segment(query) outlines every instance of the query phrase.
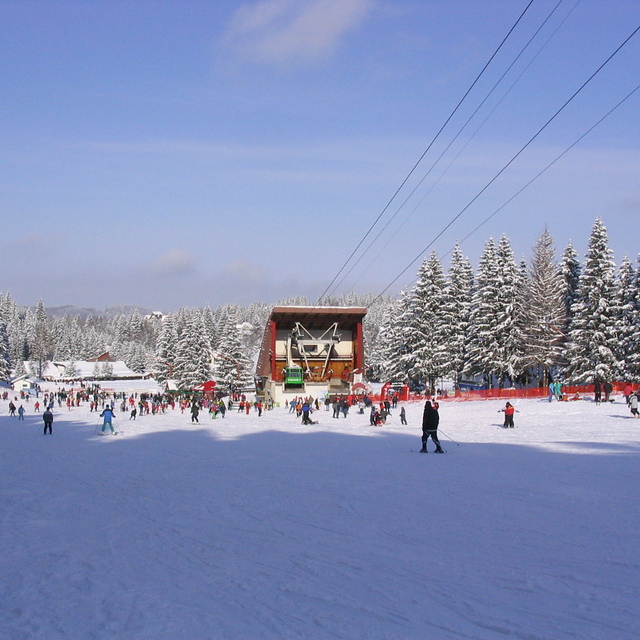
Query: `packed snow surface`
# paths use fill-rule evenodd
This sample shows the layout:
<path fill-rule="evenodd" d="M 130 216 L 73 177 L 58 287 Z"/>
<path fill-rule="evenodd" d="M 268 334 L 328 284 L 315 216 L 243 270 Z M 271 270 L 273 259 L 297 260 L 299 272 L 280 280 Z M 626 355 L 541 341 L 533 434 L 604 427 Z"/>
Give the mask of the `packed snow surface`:
<path fill-rule="evenodd" d="M 8 415 L 7 402 L 0 402 L 0 585 L 0 639 L 76 639 L 418 639 L 635 640 L 640 636 L 639 540 L 640 470 L 639 421 L 633 419 L 621 398 L 612 404 L 595 405 L 590 399 L 561 403 L 533 400 L 517 402 L 516 429 L 501 429 L 503 401 L 451 402 L 441 404 L 441 439 L 447 455 L 419 454 L 422 404 L 407 404 L 408 426 L 401 426 L 397 409 L 384 427 L 372 427 L 354 408 L 345 420 L 322 410 L 312 415 L 318 424 L 306 427 L 283 407 L 261 415 L 229 412 L 224 420 L 200 413 L 200 424 L 192 424 L 188 411 L 136 418 L 117 411 L 117 436 L 98 436 L 98 417 L 86 406 L 56 409 L 52 435 L 43 435 L 42 419 L 29 403 L 25 421 Z"/>

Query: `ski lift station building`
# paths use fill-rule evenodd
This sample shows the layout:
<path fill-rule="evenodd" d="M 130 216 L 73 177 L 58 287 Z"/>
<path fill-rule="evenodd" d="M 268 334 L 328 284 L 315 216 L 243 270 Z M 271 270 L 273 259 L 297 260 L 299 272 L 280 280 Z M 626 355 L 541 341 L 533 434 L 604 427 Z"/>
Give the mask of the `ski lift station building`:
<path fill-rule="evenodd" d="M 342 395 L 351 393 L 353 384 L 361 381 L 364 368 L 364 352 L 362 323 L 367 308 L 353 307 L 275 306 L 267 323 L 257 365 L 256 378 L 258 394 L 266 400 L 284 404 L 296 396 L 323 398 L 327 395 Z"/>

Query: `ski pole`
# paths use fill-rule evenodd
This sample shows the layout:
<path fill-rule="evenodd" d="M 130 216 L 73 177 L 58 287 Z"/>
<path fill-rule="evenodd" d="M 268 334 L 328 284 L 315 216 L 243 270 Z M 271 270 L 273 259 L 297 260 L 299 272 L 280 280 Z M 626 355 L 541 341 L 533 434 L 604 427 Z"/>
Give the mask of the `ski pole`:
<path fill-rule="evenodd" d="M 441 433 L 457 446 L 460 446 L 460 444 L 454 440 L 447 434 L 440 429 L 439 430 L 440 434 Z"/>

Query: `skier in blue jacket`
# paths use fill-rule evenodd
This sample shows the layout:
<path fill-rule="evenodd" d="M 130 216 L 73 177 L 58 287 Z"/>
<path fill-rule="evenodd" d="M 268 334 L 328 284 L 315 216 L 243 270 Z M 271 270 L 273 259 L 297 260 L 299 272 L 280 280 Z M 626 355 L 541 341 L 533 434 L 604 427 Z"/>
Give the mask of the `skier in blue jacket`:
<path fill-rule="evenodd" d="M 112 421 L 115 416 L 110 406 L 108 404 L 100 415 L 100 417 L 103 417 L 103 423 L 101 433 L 105 433 L 104 432 L 107 426 L 109 427 L 112 434 L 116 434 L 113 426 Z"/>

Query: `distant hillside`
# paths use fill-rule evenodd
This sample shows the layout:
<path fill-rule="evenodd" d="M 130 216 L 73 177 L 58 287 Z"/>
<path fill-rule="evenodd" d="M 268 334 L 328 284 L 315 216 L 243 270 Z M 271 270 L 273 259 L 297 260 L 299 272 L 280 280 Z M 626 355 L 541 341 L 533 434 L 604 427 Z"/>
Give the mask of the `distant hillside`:
<path fill-rule="evenodd" d="M 151 309 L 136 305 L 121 305 L 110 307 L 104 310 L 99 310 L 92 308 L 77 307 L 72 305 L 54 307 L 45 307 L 48 316 L 61 317 L 65 315 L 72 316 L 78 316 L 84 319 L 91 316 L 101 316 L 105 318 L 110 318 L 120 314 L 127 314 L 137 309 L 140 315 L 144 316 L 149 314 L 153 311 Z"/>

